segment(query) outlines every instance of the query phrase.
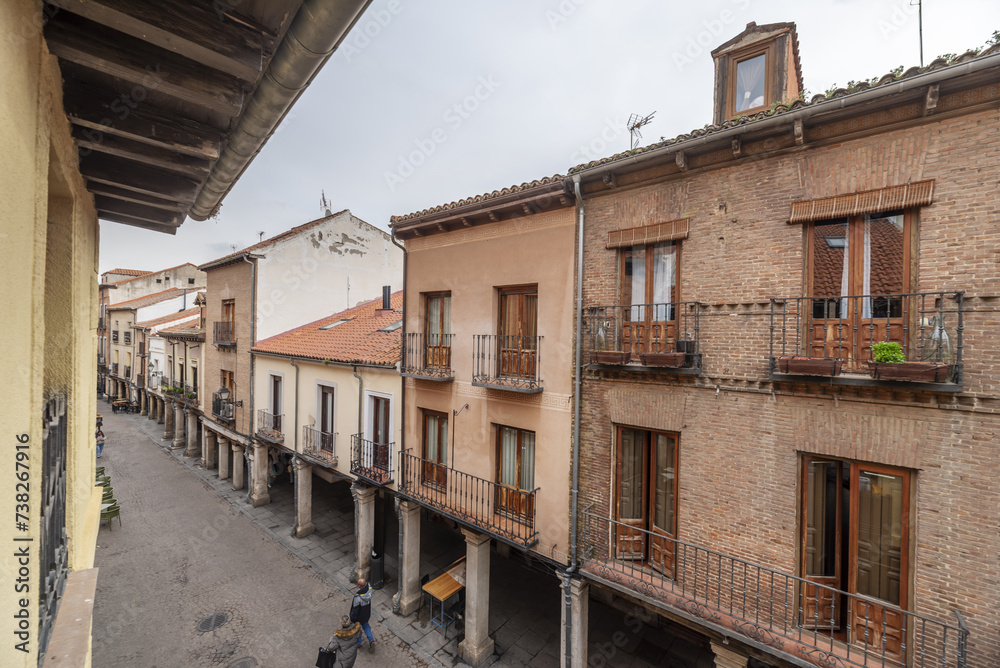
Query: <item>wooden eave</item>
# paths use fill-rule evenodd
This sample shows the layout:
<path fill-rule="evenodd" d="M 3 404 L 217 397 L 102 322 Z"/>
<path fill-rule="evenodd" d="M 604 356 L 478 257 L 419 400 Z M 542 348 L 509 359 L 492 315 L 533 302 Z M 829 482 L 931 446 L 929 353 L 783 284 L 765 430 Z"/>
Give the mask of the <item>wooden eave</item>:
<path fill-rule="evenodd" d="M 392 224 L 396 237 L 403 240 L 442 233 L 519 218 L 572 206 L 576 198 L 563 181 L 555 181 L 544 185 L 432 212 Z"/>
<path fill-rule="evenodd" d="M 605 194 L 662 180 L 679 179 L 699 172 L 752 162 L 778 155 L 924 124 L 984 109 L 1000 107 L 1000 57 L 989 56 L 998 60 L 997 65 L 974 73 L 897 92 L 892 84 L 886 85 L 885 95 L 855 103 L 850 96 L 836 98 L 697 137 L 682 140 L 649 153 L 626 157 L 607 164 L 581 170 L 581 192 L 586 196 Z M 573 174 L 565 182 L 571 184 Z"/>
<path fill-rule="evenodd" d="M 79 153 L 81 174 L 93 195 L 100 219 L 173 234 L 186 217 L 275 52 L 303 0 L 249 0 L 239 3 L 214 3 L 183 0 L 47 0 L 41 11 L 48 50 L 58 58 L 63 77 L 63 103 Z"/>

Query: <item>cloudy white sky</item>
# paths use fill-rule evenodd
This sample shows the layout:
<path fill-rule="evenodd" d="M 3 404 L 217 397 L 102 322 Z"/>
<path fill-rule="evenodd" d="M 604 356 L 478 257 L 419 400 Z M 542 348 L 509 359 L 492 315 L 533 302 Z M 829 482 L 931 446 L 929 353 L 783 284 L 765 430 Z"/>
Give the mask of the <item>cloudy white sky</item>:
<path fill-rule="evenodd" d="M 698 128 L 711 121 L 713 86 L 712 49 L 742 31 L 747 23 L 796 22 L 805 86 L 813 94 L 850 80 L 879 76 L 896 67 L 920 64 L 916 0 L 588 0 L 374 0 L 366 13 L 225 200 L 217 221 L 187 221 L 174 236 L 102 221 L 100 271 L 121 267 L 155 270 L 190 261 L 198 264 L 241 248 L 322 215 L 319 198 L 324 191 L 334 211 L 345 209 L 387 231 L 390 217 L 565 171 L 577 164 L 628 149 L 627 118 L 633 113 L 656 115 L 643 131 L 643 145 Z M 995 0 L 925 0 L 923 22 L 925 64 L 940 54 L 981 47 L 1000 26 L 1000 4 Z"/>

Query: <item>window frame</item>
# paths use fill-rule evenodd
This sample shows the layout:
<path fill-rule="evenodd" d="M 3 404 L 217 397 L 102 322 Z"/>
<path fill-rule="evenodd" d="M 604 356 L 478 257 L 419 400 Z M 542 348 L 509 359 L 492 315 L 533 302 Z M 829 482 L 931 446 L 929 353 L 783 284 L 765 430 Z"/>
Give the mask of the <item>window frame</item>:
<path fill-rule="evenodd" d="M 775 41 L 772 40 L 764 44 L 754 44 L 728 55 L 726 94 L 726 118 L 731 120 L 740 116 L 751 115 L 767 109 L 774 103 L 773 94 L 775 63 Z M 765 61 L 764 104 L 736 112 L 737 82 L 737 68 L 739 64 L 760 55 L 765 55 Z"/>
<path fill-rule="evenodd" d="M 619 304 L 626 306 L 632 306 L 631 297 L 626 300 L 626 288 L 631 296 L 631 281 L 626 280 L 626 273 L 627 253 L 638 247 L 644 247 L 644 288 L 646 293 L 638 304 L 654 304 L 653 299 L 651 295 L 655 293 L 654 278 L 655 271 L 653 259 L 655 246 L 661 243 L 673 245 L 674 249 L 674 273 L 669 303 L 675 304 L 681 302 L 681 288 L 680 284 L 682 252 L 682 244 L 680 239 L 676 239 L 621 247 L 619 251 L 618 267 L 619 281 Z"/>

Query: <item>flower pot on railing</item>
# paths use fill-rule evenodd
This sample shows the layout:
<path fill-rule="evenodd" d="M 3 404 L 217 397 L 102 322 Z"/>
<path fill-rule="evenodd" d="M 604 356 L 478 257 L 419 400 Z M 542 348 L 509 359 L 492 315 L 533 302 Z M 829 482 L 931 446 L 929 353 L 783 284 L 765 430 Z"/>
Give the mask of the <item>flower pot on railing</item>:
<path fill-rule="evenodd" d="M 911 362 L 897 362 L 893 363 L 868 361 L 869 370 L 872 378 L 876 380 L 887 380 L 917 382 L 946 382 L 954 366 L 949 363 Z"/>
<path fill-rule="evenodd" d="M 842 365 L 842 358 L 825 357 L 819 358 L 815 357 L 783 356 L 775 359 L 777 373 L 819 376 L 836 376 L 841 373 Z"/>
<path fill-rule="evenodd" d="M 683 366 L 687 358 L 687 352 L 648 352 L 640 354 L 640 361 L 643 366 L 660 367 L 679 367 Z"/>
<path fill-rule="evenodd" d="M 614 365 L 624 365 L 628 363 L 630 357 L 629 353 L 617 351 L 591 351 L 591 362 L 595 364 Z"/>

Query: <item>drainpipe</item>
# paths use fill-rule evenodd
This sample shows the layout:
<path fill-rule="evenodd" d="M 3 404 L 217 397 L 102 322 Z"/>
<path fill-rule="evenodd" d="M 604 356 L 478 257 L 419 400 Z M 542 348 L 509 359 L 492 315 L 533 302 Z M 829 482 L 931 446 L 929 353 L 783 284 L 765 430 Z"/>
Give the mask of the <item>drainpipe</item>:
<path fill-rule="evenodd" d="M 243 501 L 249 502 L 253 483 L 253 469 L 254 461 L 250 455 L 252 444 L 254 409 L 254 385 L 255 357 L 251 353 L 250 360 L 250 365 L 249 421 L 247 435 L 247 444 L 244 450 L 244 458 L 247 465 L 247 492 Z M 251 348 L 256 344 L 256 265 L 245 253 L 241 259 L 251 266 Z M 266 467 L 267 463 L 266 458 L 262 465 Z"/>
<path fill-rule="evenodd" d="M 577 571 L 578 565 L 577 554 L 579 475 L 580 431 L 581 409 L 582 337 L 582 313 L 584 216 L 584 203 L 580 187 L 580 175 L 575 175 L 573 180 L 578 212 L 576 283 L 576 329 L 575 344 L 573 450 L 571 500 L 571 532 L 570 541 L 571 565 L 565 570 L 564 587 L 566 653 L 566 667 L 571 667 L 572 606 L 570 577 Z"/>
<path fill-rule="evenodd" d="M 407 322 L 406 315 L 407 293 L 406 289 L 407 277 L 407 261 L 408 255 L 405 246 L 398 242 L 393 228 L 390 238 L 391 242 L 403 251 L 403 297 L 401 339 L 401 353 L 400 370 L 407 368 L 406 357 L 406 334 Z M 401 381 L 400 406 L 400 431 L 401 435 L 398 449 L 400 453 L 404 452 L 404 440 L 406 432 L 406 417 L 407 413 L 406 398 L 406 383 Z M 397 582 L 402 584 L 403 572 L 403 554 L 404 538 L 403 521 L 398 521 L 398 530 Z M 401 586 L 400 591 L 393 599 L 393 611 L 399 613 L 399 598 L 401 594 Z M 400 466 L 398 470 L 398 475 L 402 476 L 402 460 L 400 456 Z M 395 503 L 398 508 L 398 495 Z M 400 518 L 399 511 L 396 518 Z"/>
<path fill-rule="evenodd" d="M 359 386 L 358 411 L 358 431 L 356 432 L 359 436 L 359 439 L 363 438 L 363 378 L 358 374 L 357 365 L 353 365 L 353 374 L 355 378 L 357 378 Z"/>
<path fill-rule="evenodd" d="M 297 438 L 297 418 L 299 394 L 298 388 L 299 366 L 295 363 L 294 358 L 289 358 L 289 362 L 295 369 L 295 376 L 294 387 L 295 393 L 293 411 L 293 429 L 292 434 L 295 454 L 293 456 L 293 499 L 296 509 L 296 518 L 291 530 L 291 536 L 295 536 L 296 527 L 298 523 L 298 495 L 299 477 L 296 462 L 300 460 L 298 443 Z"/>

